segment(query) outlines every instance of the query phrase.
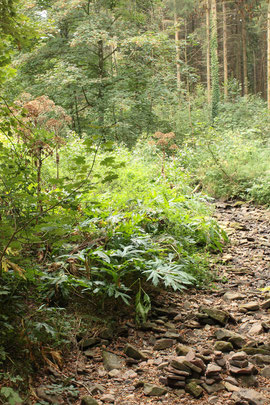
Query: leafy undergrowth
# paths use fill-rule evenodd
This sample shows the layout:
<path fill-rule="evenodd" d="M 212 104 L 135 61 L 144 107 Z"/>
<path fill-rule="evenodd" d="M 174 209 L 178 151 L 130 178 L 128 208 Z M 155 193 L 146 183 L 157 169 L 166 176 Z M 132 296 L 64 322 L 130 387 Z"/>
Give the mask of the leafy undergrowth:
<path fill-rule="evenodd" d="M 260 204 L 270 205 L 270 177 L 269 162 L 270 158 L 269 129 L 269 113 L 263 101 L 255 97 L 242 97 L 235 103 L 224 104 L 221 108 L 220 115 L 216 120 L 213 127 L 203 128 L 198 136 L 193 139 L 188 139 L 186 147 L 181 150 L 179 159 L 189 172 L 194 174 L 194 181 L 201 184 L 206 193 L 217 198 L 240 198 Z"/>
<path fill-rule="evenodd" d="M 1 282 L 1 319 L 0 359 L 4 381 L 8 382 L 1 394 L 12 402 L 12 390 L 16 386 L 23 390 L 28 383 L 18 375 L 18 369 L 32 372 L 43 364 L 61 365 L 63 352 L 76 344 L 76 336 L 88 334 L 90 329 L 110 318 L 115 321 L 114 304 L 133 312 L 137 322 L 145 321 L 151 306 L 151 294 L 163 287 L 178 291 L 193 286 L 203 287 L 212 280 L 207 263 L 208 251 L 222 250 L 222 244 L 227 240 L 226 235 L 211 217 L 211 208 L 205 196 L 193 193 L 187 176 L 172 157 L 161 165 L 159 154 L 148 145 L 143 152 L 141 146 L 132 153 L 124 149 L 117 150 L 117 155 L 121 157 L 121 164 L 115 165 L 115 170 L 110 182 L 97 183 L 94 190 L 85 190 L 79 197 L 72 209 L 62 207 L 43 217 L 31 229 L 31 244 L 26 239 L 21 241 L 22 248 L 19 253 L 12 249 L 8 250 L 7 263 Z M 102 156 L 97 164 L 95 175 L 101 174 L 106 156 Z M 5 370 L 16 376 L 16 383 L 12 382 Z"/>

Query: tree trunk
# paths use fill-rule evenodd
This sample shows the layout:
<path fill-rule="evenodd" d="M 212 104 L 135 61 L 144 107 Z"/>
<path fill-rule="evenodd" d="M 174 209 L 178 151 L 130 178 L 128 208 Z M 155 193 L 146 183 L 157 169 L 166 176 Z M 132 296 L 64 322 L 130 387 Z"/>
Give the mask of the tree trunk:
<path fill-rule="evenodd" d="M 268 6 L 267 25 L 267 96 L 268 108 L 270 111 L 270 0 L 268 0 Z"/>
<path fill-rule="evenodd" d="M 188 108 L 189 118 L 189 122 L 191 130 L 192 135 L 194 135 L 192 119 L 191 112 L 191 107 L 190 88 L 190 84 L 189 75 L 188 73 L 186 78 L 187 94 Z M 187 21 L 185 18 L 185 63 L 187 67 L 188 65 L 187 46 Z"/>
<path fill-rule="evenodd" d="M 218 49 L 217 26 L 217 7 L 216 0 L 212 0 L 211 15 L 211 64 L 212 98 L 212 120 L 216 117 L 218 113 L 219 93 L 219 72 L 218 53 Z"/>
<path fill-rule="evenodd" d="M 226 4 L 226 0 L 223 0 L 222 7 L 223 5 L 223 55 L 224 75 L 224 99 L 227 99 L 228 95 L 228 62 L 227 55 L 228 51 L 227 46 L 227 27 Z"/>
<path fill-rule="evenodd" d="M 104 95 L 104 87 L 103 80 L 105 76 L 105 66 L 104 61 L 105 63 L 104 54 L 104 47 L 103 40 L 99 40 L 98 43 L 98 71 L 100 80 L 98 92 L 98 113 L 99 129 L 103 139 L 104 140 L 106 139 L 105 120 L 105 114 Z"/>
<path fill-rule="evenodd" d="M 44 212 L 43 211 L 42 201 L 41 196 L 41 181 L 42 163 L 42 152 L 43 148 L 39 146 L 38 151 L 36 163 L 37 165 L 37 211 L 40 213 Z"/>
<path fill-rule="evenodd" d="M 254 94 L 258 93 L 257 92 L 257 73 L 256 58 L 256 54 L 254 50 L 253 51 L 253 81 L 254 79 L 253 88 Z"/>
<path fill-rule="evenodd" d="M 242 30 L 242 49 L 243 65 L 243 69 L 244 89 L 244 95 L 247 95 L 248 93 L 248 78 L 247 59 L 247 41 L 246 22 L 246 15 L 245 10 L 243 5 L 242 12 L 242 22 L 241 26 Z"/>
<path fill-rule="evenodd" d="M 78 99 L 77 94 L 75 89 L 74 92 L 74 102 L 75 110 L 77 125 L 77 130 L 80 140 L 82 137 L 82 133 L 80 119 L 78 108 Z"/>
<path fill-rule="evenodd" d="M 241 61 L 241 48 L 240 41 L 237 41 L 236 46 L 236 50 L 235 67 L 235 71 L 236 77 L 240 85 L 241 83 L 242 85 L 242 80 Z M 240 34 L 240 26 L 238 18 L 238 14 L 237 12 L 236 19 L 237 17 L 236 34 L 236 38 L 238 38 Z"/>
<path fill-rule="evenodd" d="M 180 97 L 181 81 L 180 60 L 180 53 L 179 34 L 179 24 L 177 14 L 176 4 L 176 0 L 174 0 L 174 23 L 175 35 L 175 39 L 176 59 L 176 63 L 177 83 L 177 89 Z"/>
<path fill-rule="evenodd" d="M 211 67 L 210 62 L 211 64 L 210 57 L 210 0 L 206 0 L 206 28 L 207 48 L 207 56 L 206 54 L 207 60 L 207 95 L 208 103 L 210 106 L 211 100 Z"/>

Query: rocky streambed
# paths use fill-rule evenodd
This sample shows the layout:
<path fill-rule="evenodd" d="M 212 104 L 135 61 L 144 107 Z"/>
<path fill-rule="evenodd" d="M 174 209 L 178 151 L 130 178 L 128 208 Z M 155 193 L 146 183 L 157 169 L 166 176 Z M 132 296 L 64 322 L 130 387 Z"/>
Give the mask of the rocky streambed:
<path fill-rule="evenodd" d="M 139 328 L 131 320 L 114 330 L 106 328 L 99 334 L 79 342 L 80 350 L 76 355 L 71 354 L 71 363 L 64 373 L 74 377 L 81 392 L 80 399 L 69 403 L 86 405 L 111 404 L 119 405 L 148 404 L 171 404 L 259 405 L 270 404 L 270 292 L 266 291 L 270 283 L 270 213 L 265 210 L 240 203 L 217 203 L 216 217 L 227 231 L 231 241 L 222 254 L 212 258 L 212 268 L 218 275 L 218 280 L 211 290 L 189 290 L 183 294 L 171 293 L 164 293 L 157 298 L 148 321 Z M 53 372 L 48 379 L 61 379 L 61 373 Z M 61 398 L 54 398 L 52 403 L 63 403 Z"/>

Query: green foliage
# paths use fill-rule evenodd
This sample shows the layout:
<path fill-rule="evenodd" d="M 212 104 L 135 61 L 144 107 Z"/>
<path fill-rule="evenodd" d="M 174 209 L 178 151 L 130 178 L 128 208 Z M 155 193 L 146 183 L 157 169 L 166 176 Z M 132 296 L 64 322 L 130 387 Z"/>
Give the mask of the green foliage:
<path fill-rule="evenodd" d="M 148 314 L 151 309 L 151 300 L 149 296 L 143 289 L 141 286 L 141 283 L 139 279 L 139 289 L 136 295 L 135 299 L 135 303 L 136 319 L 137 323 L 144 322 L 146 322 Z"/>
<path fill-rule="evenodd" d="M 207 192 L 216 197 L 245 199 L 269 205 L 270 200 L 269 185 L 269 171 L 268 162 L 270 157 L 268 136 L 269 124 L 269 114 L 264 103 L 258 97 L 239 97 L 236 102 L 224 104 L 220 109 L 219 116 L 215 119 L 214 126 L 204 130 L 200 136 L 190 141 L 185 150 L 181 152 L 180 158 L 184 166 L 196 174 L 196 181 L 201 183 Z"/>
<path fill-rule="evenodd" d="M 0 390 L 0 395 L 6 400 L 8 404 L 13 405 L 15 405 L 19 403 L 22 403 L 23 401 L 17 392 L 12 389 L 13 388 L 7 387 L 2 387 Z"/>
<path fill-rule="evenodd" d="M 207 217 L 209 213 L 204 204 L 197 197 L 192 196 L 186 175 L 173 159 L 169 159 L 165 167 L 166 179 L 159 177 L 160 166 L 158 154 L 155 149 L 147 146 L 142 154 L 143 146 L 139 145 L 137 150 L 131 153 L 121 147 L 117 152 L 125 166 L 117 164 L 116 157 L 108 159 L 106 155 L 99 158 L 100 165 L 96 167 L 94 174 L 98 178 L 105 162 L 114 161 L 117 178 L 105 187 L 101 181 L 96 187 L 94 195 L 86 191 L 81 201 L 83 215 L 77 219 L 77 233 L 84 237 L 90 234 L 92 239 L 99 241 L 98 245 L 94 242 L 81 249 L 76 240 L 71 244 L 62 245 L 60 250 L 56 241 L 54 256 L 58 252 L 62 253 L 53 259 L 60 265 L 60 269 L 51 274 L 45 274 L 41 277 L 43 291 L 50 300 L 66 299 L 78 288 L 85 294 L 98 294 L 103 298 L 107 296 L 122 299 L 127 305 L 132 298 L 133 288 L 139 280 L 152 284 L 156 287 L 163 284 L 167 288 L 180 290 L 190 285 L 203 282 L 206 276 L 203 271 L 199 270 L 203 259 L 196 251 L 206 249 L 222 249 L 221 240 L 227 238 L 215 222 Z M 147 314 L 147 292 L 140 292 L 140 287 L 137 294 L 136 305 L 142 319 Z M 69 263 L 73 263 L 72 271 L 77 276 L 66 273 L 71 268 Z"/>

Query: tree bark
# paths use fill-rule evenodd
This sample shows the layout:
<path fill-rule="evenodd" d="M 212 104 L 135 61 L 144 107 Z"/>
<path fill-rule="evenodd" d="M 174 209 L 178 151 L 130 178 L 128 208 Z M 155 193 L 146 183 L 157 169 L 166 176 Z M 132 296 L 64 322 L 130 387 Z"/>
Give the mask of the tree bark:
<path fill-rule="evenodd" d="M 177 13 L 176 4 L 176 0 L 174 0 L 174 20 L 175 36 L 175 40 L 176 60 L 176 64 L 177 84 L 177 89 L 179 93 L 179 97 L 180 95 L 181 83 L 181 79 L 180 60 L 180 53 L 179 34 L 179 23 Z"/>
<path fill-rule="evenodd" d="M 247 95 L 248 93 L 248 77 L 247 58 L 247 41 L 246 22 L 246 15 L 244 7 L 244 4 L 242 10 L 242 22 L 241 26 L 242 30 L 242 49 L 243 65 L 243 69 L 244 89 L 244 95 Z"/>
<path fill-rule="evenodd" d="M 191 104 L 190 91 L 190 87 L 189 74 L 187 74 L 186 80 L 187 94 L 188 108 L 189 118 L 189 122 L 191 130 L 192 135 L 194 135 L 192 119 L 191 112 Z M 185 62 L 186 66 L 188 66 L 188 62 L 187 47 L 187 21 L 185 18 Z"/>
<path fill-rule="evenodd" d="M 241 84 L 242 86 L 242 80 L 241 61 L 241 46 L 240 41 L 237 40 L 236 45 L 236 50 L 235 67 L 235 71 L 236 77 L 240 85 Z M 236 15 L 237 22 L 236 27 L 236 38 L 238 38 L 240 34 L 240 25 L 238 17 L 238 12 Z"/>
<path fill-rule="evenodd" d="M 223 0 L 222 7 L 223 5 L 223 56 L 224 76 L 224 99 L 227 99 L 228 95 L 228 60 L 227 56 L 228 52 L 227 45 L 227 20 L 226 11 L 227 13 L 226 4 L 226 0 Z"/>
<path fill-rule="evenodd" d="M 207 60 L 206 59 L 207 65 L 207 95 L 208 103 L 210 106 L 211 100 L 211 70 L 210 51 L 210 0 L 206 0 L 206 28 L 207 48 L 207 52 L 206 56 Z"/>
<path fill-rule="evenodd" d="M 253 89 L 255 95 L 257 92 L 257 73 L 256 58 L 256 54 L 254 50 L 253 51 L 253 79 L 254 83 L 253 84 Z"/>
<path fill-rule="evenodd" d="M 216 0 L 212 0 L 211 11 L 211 70 L 212 92 L 212 120 L 216 117 L 218 113 L 219 93 L 219 72 L 218 49 L 218 44 L 217 21 L 217 7 Z"/>
<path fill-rule="evenodd" d="M 267 25 L 267 96 L 268 108 L 270 111 L 270 0 L 268 0 L 268 6 Z"/>
<path fill-rule="evenodd" d="M 99 125 L 99 129 L 103 139 L 104 140 L 106 139 L 105 120 L 105 115 L 104 94 L 104 87 L 103 80 L 105 76 L 105 66 L 104 61 L 105 63 L 104 54 L 104 46 L 103 41 L 102 39 L 98 41 L 98 72 L 100 80 L 100 82 L 98 92 L 98 110 L 99 118 L 98 116 Z"/>

